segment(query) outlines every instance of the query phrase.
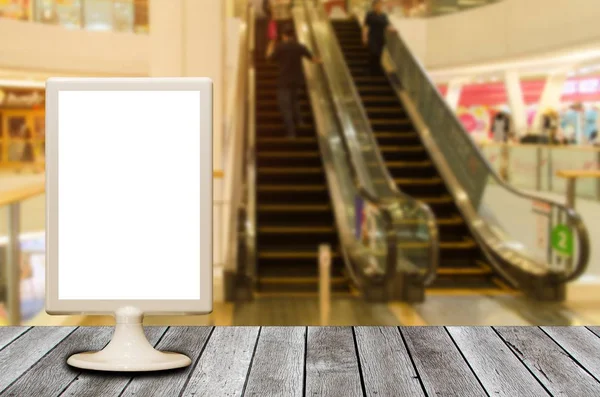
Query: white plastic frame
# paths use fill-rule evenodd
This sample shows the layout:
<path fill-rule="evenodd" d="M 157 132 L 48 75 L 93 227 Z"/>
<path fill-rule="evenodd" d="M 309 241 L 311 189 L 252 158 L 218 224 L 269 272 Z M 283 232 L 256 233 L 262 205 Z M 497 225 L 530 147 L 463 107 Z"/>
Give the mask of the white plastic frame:
<path fill-rule="evenodd" d="M 212 81 L 207 78 L 52 78 L 47 81 L 46 86 L 46 270 L 46 313 L 59 315 L 79 313 L 92 314 L 114 314 L 123 307 L 133 307 L 145 314 L 160 314 L 164 315 L 177 314 L 207 314 L 212 312 L 213 287 L 212 252 L 213 187 L 212 170 L 213 94 Z M 200 205 L 203 222 L 199 244 L 201 249 L 200 278 L 200 299 L 196 300 L 59 300 L 58 293 L 58 185 L 59 181 L 58 168 L 58 95 L 60 91 L 198 91 L 201 97 L 201 128 L 202 144 L 200 148 L 201 183 L 205 192 L 201 197 Z"/>

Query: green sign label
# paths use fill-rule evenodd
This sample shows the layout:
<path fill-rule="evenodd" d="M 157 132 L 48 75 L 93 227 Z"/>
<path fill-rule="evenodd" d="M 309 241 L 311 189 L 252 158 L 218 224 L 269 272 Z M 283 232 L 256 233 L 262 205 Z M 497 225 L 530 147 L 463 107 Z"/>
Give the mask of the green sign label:
<path fill-rule="evenodd" d="M 553 230 L 551 236 L 552 244 L 552 248 L 559 254 L 568 257 L 572 257 L 574 248 L 573 235 L 571 229 L 565 225 L 557 225 Z"/>

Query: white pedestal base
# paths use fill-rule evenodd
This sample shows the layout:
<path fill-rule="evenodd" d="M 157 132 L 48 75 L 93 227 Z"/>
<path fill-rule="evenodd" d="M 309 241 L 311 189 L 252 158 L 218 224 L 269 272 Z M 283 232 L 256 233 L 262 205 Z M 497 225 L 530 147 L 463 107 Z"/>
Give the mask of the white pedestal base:
<path fill-rule="evenodd" d="M 126 372 L 155 371 L 186 367 L 191 364 L 191 359 L 183 354 L 157 351 L 148 341 L 143 331 L 142 320 L 143 316 L 141 312 L 134 308 L 125 308 L 119 310 L 116 315 L 117 322 L 114 334 L 110 342 L 103 350 L 96 352 L 79 353 L 71 356 L 67 362 L 71 366 L 84 369 L 104 371 L 122 371 Z"/>

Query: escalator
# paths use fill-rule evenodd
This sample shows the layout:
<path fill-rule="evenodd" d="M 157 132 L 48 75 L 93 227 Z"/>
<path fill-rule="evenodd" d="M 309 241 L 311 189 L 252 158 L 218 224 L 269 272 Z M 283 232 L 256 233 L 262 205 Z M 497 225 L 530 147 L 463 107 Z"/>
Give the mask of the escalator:
<path fill-rule="evenodd" d="M 300 101 L 305 125 L 298 127 L 296 139 L 287 138 L 277 102 L 277 66 L 265 59 L 264 54 L 258 53 L 255 60 L 256 76 L 256 256 L 256 291 L 260 294 L 294 294 L 313 293 L 318 290 L 317 256 L 319 244 L 329 244 L 332 249 L 332 292 L 349 292 L 349 285 L 343 271 L 343 260 L 340 254 L 340 245 L 314 124 L 310 101 L 306 92 L 301 93 Z"/>
<path fill-rule="evenodd" d="M 466 224 L 440 174 L 434 164 L 390 83 L 384 74 L 371 77 L 368 67 L 368 50 L 361 43 L 361 29 L 356 20 L 341 20 L 332 22 L 334 30 L 367 115 L 381 153 L 390 172 L 399 190 L 429 205 L 435 214 L 440 232 L 440 261 L 436 279 L 431 286 L 432 289 L 457 289 L 484 292 L 507 291 L 512 290 L 487 262 L 486 258 Z M 383 184 L 386 180 L 374 181 Z"/>

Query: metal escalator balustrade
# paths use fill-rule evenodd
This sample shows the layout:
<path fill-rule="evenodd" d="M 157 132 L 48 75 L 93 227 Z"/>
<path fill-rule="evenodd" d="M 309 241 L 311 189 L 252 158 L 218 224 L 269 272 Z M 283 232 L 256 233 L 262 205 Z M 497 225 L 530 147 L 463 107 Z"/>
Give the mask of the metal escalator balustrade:
<path fill-rule="evenodd" d="M 307 77 L 308 89 L 317 127 L 318 139 L 328 184 L 347 272 L 365 300 L 376 301 L 422 299 L 422 286 L 434 272 L 436 248 L 435 225 L 432 219 L 424 218 L 429 222 L 424 225 L 434 228 L 433 233 L 428 236 L 429 228 L 419 237 L 425 253 L 419 260 L 427 264 L 424 271 L 408 261 L 398 249 L 399 233 L 393 217 L 401 209 L 414 210 L 396 197 L 377 197 L 372 194 L 372 185 L 365 178 L 364 168 L 358 168 L 356 162 L 357 153 L 352 153 L 344 137 L 345 133 L 355 131 L 342 126 L 348 124 L 347 118 L 340 117 L 335 99 L 340 97 L 333 91 L 328 83 L 326 70 L 330 68 L 326 60 L 322 66 L 305 63 L 304 70 Z M 318 45 L 319 37 L 312 20 L 314 8 L 305 0 L 304 7 L 295 9 L 295 16 L 298 22 L 298 37 L 315 54 L 327 58 Z M 422 230 L 422 225 L 412 224 L 411 231 L 415 234 Z M 431 236 L 431 244 L 426 240 Z"/>
<path fill-rule="evenodd" d="M 515 287 L 540 300 L 559 301 L 565 298 L 565 284 L 584 273 L 588 263 L 590 252 L 590 244 L 587 230 L 580 216 L 573 210 L 559 203 L 540 197 L 524 193 L 503 181 L 490 165 L 429 78 L 425 70 L 398 34 L 388 34 L 384 64 L 390 82 L 419 135 L 421 141 L 452 196 L 471 234 L 480 246 L 493 270 L 503 275 Z"/>
<path fill-rule="evenodd" d="M 423 286 L 431 282 L 435 276 L 438 259 L 438 233 L 433 214 L 427 205 L 399 191 L 390 178 L 357 95 L 353 88 L 352 79 L 336 41 L 323 5 L 306 1 L 305 6 L 310 17 L 310 25 L 314 35 L 315 45 L 323 59 L 323 72 L 333 103 L 335 112 L 341 131 L 341 141 L 346 149 L 356 186 L 361 197 L 356 197 L 358 204 L 366 197 L 390 218 L 391 224 L 389 232 L 393 237 L 396 258 L 395 263 L 387 264 L 384 274 L 393 288 L 392 299 L 409 300 L 415 301 L 423 299 Z M 393 119 L 384 122 L 394 126 L 403 124 L 403 120 Z"/>
<path fill-rule="evenodd" d="M 347 292 L 349 288 L 348 282 L 342 271 L 343 263 L 339 248 L 339 241 L 315 130 L 310 101 L 305 89 L 300 93 L 300 103 L 305 125 L 297 129 L 297 137 L 293 139 L 287 138 L 277 102 L 277 65 L 266 60 L 264 53 L 256 53 L 256 157 L 257 173 L 256 177 L 257 251 L 257 293 L 312 293 L 318 290 L 317 265 L 317 249 L 319 244 L 328 243 L 333 249 L 332 274 L 332 291 L 337 292 Z"/>
<path fill-rule="evenodd" d="M 420 141 L 419 136 L 385 75 L 371 75 L 368 65 L 368 50 L 362 43 L 361 28 L 356 20 L 333 21 L 333 26 L 340 46 L 365 109 L 368 119 L 382 155 L 394 181 L 400 190 L 428 204 L 434 211 L 440 233 L 440 264 L 437 278 L 431 288 L 452 288 L 485 290 L 505 288 L 505 282 L 493 272 L 466 225 L 434 164 Z M 376 179 L 376 183 L 384 183 Z"/>

